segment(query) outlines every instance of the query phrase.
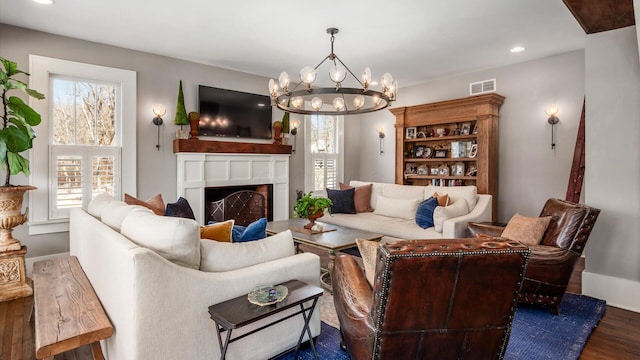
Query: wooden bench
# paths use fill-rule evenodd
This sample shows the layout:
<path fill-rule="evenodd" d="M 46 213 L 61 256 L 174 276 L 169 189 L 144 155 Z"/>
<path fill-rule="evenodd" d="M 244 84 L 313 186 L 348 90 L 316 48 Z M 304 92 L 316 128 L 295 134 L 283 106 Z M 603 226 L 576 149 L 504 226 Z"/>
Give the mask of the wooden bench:
<path fill-rule="evenodd" d="M 90 345 L 94 359 L 104 359 L 99 341 L 109 337 L 113 334 L 113 328 L 101 305 L 99 300 L 90 283 L 75 256 L 40 261 L 35 263 L 33 272 L 35 319 L 35 355 L 37 359 L 52 359 L 56 355 L 86 345 Z"/>

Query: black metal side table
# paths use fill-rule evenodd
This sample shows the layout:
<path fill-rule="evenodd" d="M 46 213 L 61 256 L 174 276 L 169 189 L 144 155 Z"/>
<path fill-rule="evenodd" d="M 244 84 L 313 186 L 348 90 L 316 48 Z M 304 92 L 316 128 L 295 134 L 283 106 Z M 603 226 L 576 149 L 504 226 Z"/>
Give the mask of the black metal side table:
<path fill-rule="evenodd" d="M 309 326 L 310 320 L 319 298 L 323 293 L 322 288 L 296 280 L 292 280 L 281 284 L 288 288 L 288 294 L 284 301 L 272 305 L 262 306 L 251 304 L 245 295 L 211 306 L 208 309 L 211 318 L 216 324 L 216 329 L 221 355 L 220 359 L 225 359 L 229 344 L 271 326 L 298 315 L 302 315 L 305 322 L 295 349 L 297 358 L 304 335 L 308 335 L 315 359 L 319 359 L 317 354 Z M 296 306 L 300 307 L 299 311 L 273 321 L 263 326 L 236 337 L 232 339 L 232 331 L 255 322 Z M 304 303 L 313 300 L 312 305 L 305 307 Z M 226 335 L 224 341 L 221 334 L 226 331 Z"/>

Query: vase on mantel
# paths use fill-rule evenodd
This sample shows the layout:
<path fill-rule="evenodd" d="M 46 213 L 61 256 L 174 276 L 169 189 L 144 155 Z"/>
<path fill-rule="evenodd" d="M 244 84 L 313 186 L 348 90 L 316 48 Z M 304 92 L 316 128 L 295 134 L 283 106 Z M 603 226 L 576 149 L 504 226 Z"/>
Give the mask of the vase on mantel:
<path fill-rule="evenodd" d="M 0 189 L 0 301 L 6 301 L 33 295 L 33 290 L 26 282 L 26 271 L 24 259 L 27 251 L 27 247 L 22 245 L 19 240 L 12 237 L 12 229 L 24 223 L 28 220 L 28 207 L 24 213 L 21 213 L 22 205 L 25 192 L 37 188 L 32 186 L 2 186 Z"/>
<path fill-rule="evenodd" d="M 198 139 L 199 125 L 200 120 L 198 112 L 191 112 L 188 114 L 188 118 L 190 127 L 190 138 L 196 140 Z"/>

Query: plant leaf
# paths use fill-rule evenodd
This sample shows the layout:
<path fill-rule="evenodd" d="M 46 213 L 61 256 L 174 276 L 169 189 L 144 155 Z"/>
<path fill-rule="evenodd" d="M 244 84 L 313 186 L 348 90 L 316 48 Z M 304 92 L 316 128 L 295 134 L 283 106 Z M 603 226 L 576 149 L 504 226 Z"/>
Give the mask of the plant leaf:
<path fill-rule="evenodd" d="M 28 88 L 27 87 L 24 91 L 30 96 L 39 100 L 41 100 L 45 98 L 45 95 L 35 90 Z"/>
<path fill-rule="evenodd" d="M 24 132 L 19 128 L 15 126 L 8 126 L 0 131 L 0 135 L 3 139 L 9 152 L 13 152 L 18 153 L 29 149 L 31 142 L 27 133 Z"/>
<path fill-rule="evenodd" d="M 29 125 L 33 126 L 37 126 L 41 121 L 41 116 L 27 104 L 23 102 L 20 98 L 13 96 L 8 99 L 8 108 L 13 111 L 13 113 L 22 117 Z"/>
<path fill-rule="evenodd" d="M 35 136 L 35 132 L 32 127 L 27 124 L 24 120 L 24 119 L 19 116 L 15 115 L 17 116 L 11 117 L 9 118 L 9 122 L 13 123 L 15 125 L 19 128 L 32 140 Z"/>
<path fill-rule="evenodd" d="M 29 164 L 29 160 L 19 154 L 12 152 L 8 152 L 7 155 L 9 160 L 9 164 L 10 170 L 11 175 L 15 175 L 21 172 L 28 176 L 30 175 Z"/>
<path fill-rule="evenodd" d="M 1 137 L 0 140 L 0 164 L 5 165 L 5 161 L 7 152 L 7 148 L 5 143 L 3 139 Z M 5 170 L 6 172 L 6 169 Z"/>

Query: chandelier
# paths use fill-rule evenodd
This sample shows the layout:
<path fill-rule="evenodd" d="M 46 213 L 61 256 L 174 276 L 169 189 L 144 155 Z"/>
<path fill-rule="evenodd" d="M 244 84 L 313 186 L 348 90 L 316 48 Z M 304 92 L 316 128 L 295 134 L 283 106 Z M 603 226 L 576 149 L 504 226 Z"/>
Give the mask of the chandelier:
<path fill-rule="evenodd" d="M 277 83 L 273 78 L 269 82 L 269 90 L 272 106 L 276 106 L 285 112 L 301 114 L 346 115 L 367 113 L 387 108 L 396 98 L 398 84 L 389 73 L 385 73 L 381 80 L 381 91 L 371 90 L 372 80 L 370 67 L 365 67 L 360 81 L 334 52 L 333 46 L 335 37 L 339 30 L 335 28 L 328 28 L 327 33 L 331 35 L 331 52 L 315 68 L 305 67 L 300 71 L 300 82 L 290 89 L 291 81 L 286 71 L 281 73 Z M 331 87 L 311 87 L 317 78 L 317 69 L 327 61 L 332 63 L 328 76 L 335 86 Z M 343 87 L 342 84 L 348 75 L 350 75 L 359 83 L 360 88 Z"/>

